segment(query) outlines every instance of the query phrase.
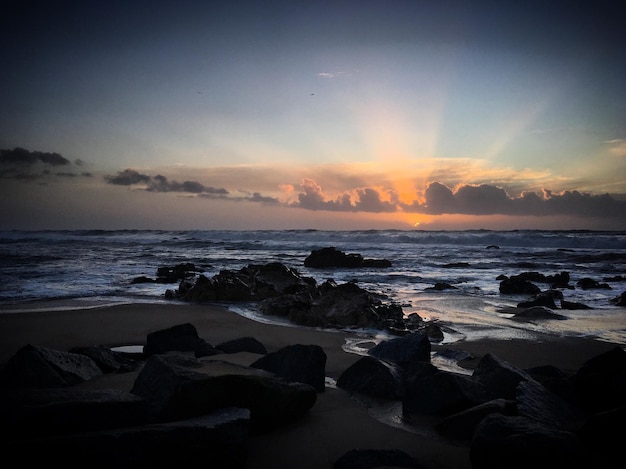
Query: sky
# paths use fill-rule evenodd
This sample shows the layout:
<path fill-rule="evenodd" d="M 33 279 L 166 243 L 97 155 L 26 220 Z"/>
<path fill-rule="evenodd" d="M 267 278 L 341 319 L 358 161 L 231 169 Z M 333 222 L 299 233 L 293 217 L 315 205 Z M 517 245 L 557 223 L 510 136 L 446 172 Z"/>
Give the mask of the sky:
<path fill-rule="evenodd" d="M 626 230 L 626 30 L 619 2 L 398 1 L 265 1 L 261 2 L 151 1 L 41 1 L 9 1 L 0 21 L 0 229 L 425 229 L 583 229 Z"/>

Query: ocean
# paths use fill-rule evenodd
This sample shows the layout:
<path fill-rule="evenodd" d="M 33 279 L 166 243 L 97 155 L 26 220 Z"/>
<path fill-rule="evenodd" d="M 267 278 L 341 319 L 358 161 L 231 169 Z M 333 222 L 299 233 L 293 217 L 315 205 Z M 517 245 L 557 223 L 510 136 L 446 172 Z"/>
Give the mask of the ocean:
<path fill-rule="evenodd" d="M 281 230 L 253 231 L 224 231 L 87 230 L 79 231 L 0 231 L 0 313 L 9 314 L 35 310 L 97 307 L 126 303 L 177 303 L 164 297 L 166 289 L 177 289 L 177 284 L 131 283 L 134 278 L 143 276 L 156 278 L 157 268 L 191 262 L 204 271 L 204 275 L 211 277 L 223 270 L 238 270 L 250 264 L 279 262 L 321 282 L 331 278 L 339 283 L 355 281 L 366 290 L 385 295 L 391 301 L 401 305 L 406 315 L 414 313 L 445 326 L 447 341 L 485 337 L 525 337 L 537 332 L 569 336 L 584 336 L 626 345 L 626 308 L 614 305 L 611 300 L 626 290 L 626 232 L 517 230 L 513 231 L 472 230 L 468 231 L 377 230 L 361 231 Z M 552 275 L 567 271 L 570 275 L 570 288 L 562 290 L 565 300 L 583 303 L 593 308 L 589 310 L 558 310 L 567 320 L 515 321 L 503 309 L 528 299 L 528 295 L 504 295 L 499 292 L 499 275 L 513 276 L 526 271 Z M 391 260 L 392 266 L 387 268 L 315 269 L 304 267 L 304 260 L 313 250 L 331 246 L 346 253 L 360 254 L 365 258 Z M 260 321 L 273 322 L 277 319 L 264 317 L 250 303 L 232 303 L 225 305 L 238 313 Z M 610 287 L 585 290 L 575 285 L 581 278 L 591 278 Z M 428 290 L 440 281 L 456 287 L 449 290 Z M 538 284 L 544 290 L 550 285 Z"/>

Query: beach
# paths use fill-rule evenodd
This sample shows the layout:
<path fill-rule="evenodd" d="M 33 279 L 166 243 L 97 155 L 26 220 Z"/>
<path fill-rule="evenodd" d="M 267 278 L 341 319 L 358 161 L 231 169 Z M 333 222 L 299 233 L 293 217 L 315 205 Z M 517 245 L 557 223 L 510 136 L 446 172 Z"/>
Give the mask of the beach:
<path fill-rule="evenodd" d="M 183 323 L 192 323 L 200 336 L 213 345 L 236 338 L 253 337 L 260 341 L 270 353 L 293 344 L 315 344 L 321 346 L 327 355 L 326 372 L 328 384 L 324 393 L 319 393 L 315 405 L 303 419 L 280 428 L 268 434 L 250 436 L 248 446 L 248 468 L 284 468 L 297 466 L 303 468 L 330 468 L 341 455 L 352 449 L 401 449 L 426 467 L 439 468 L 471 468 L 468 446 L 449 442 L 432 430 L 433 421 L 413 422 L 410 428 L 402 424 L 398 415 L 375 418 L 373 409 L 365 405 L 362 400 L 332 385 L 342 372 L 359 359 L 360 355 L 345 350 L 346 340 L 354 337 L 355 333 L 347 331 L 331 331 L 259 322 L 242 316 L 222 306 L 195 304 L 126 304 L 99 308 L 11 313 L 0 313 L 0 362 L 2 366 L 22 346 L 30 344 L 66 351 L 73 347 L 96 345 L 115 347 L 143 345 L 148 333 Z M 460 364 L 470 370 L 485 353 L 492 353 L 501 359 L 521 368 L 551 364 L 567 371 L 574 371 L 587 360 L 614 347 L 612 343 L 583 338 L 538 335 L 532 340 L 497 340 L 483 339 L 457 342 L 440 346 L 433 344 L 433 352 L 443 348 L 468 352 L 472 357 Z M 129 391 L 138 372 L 99 376 L 81 385 L 87 388 L 117 389 Z M 242 353 L 231 355 L 218 355 L 219 360 L 226 359 L 245 365 L 252 363 L 258 355 Z M 391 406 L 391 412 L 397 412 L 398 407 Z"/>

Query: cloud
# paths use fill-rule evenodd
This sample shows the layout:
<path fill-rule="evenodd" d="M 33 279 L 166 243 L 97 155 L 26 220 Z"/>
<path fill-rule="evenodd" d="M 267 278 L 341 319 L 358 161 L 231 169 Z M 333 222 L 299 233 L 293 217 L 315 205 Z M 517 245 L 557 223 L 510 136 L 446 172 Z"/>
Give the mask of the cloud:
<path fill-rule="evenodd" d="M 609 145 L 609 153 L 616 156 L 621 157 L 626 156 L 626 140 L 622 139 L 614 139 L 604 142 Z"/>
<path fill-rule="evenodd" d="M 72 162 L 60 154 L 52 152 L 30 151 L 23 148 L 17 147 L 12 149 L 4 149 L 0 150 L 0 178 L 13 179 L 20 181 L 29 181 L 56 176 L 61 177 L 71 177 L 84 176 L 89 173 L 82 172 L 81 174 L 74 173 L 70 170 L 52 172 L 49 168 L 56 167 L 72 167 Z M 75 160 L 74 165 L 81 166 L 84 164 L 81 160 Z"/>
<path fill-rule="evenodd" d="M 134 185 L 144 183 L 149 183 L 151 179 L 150 175 L 141 174 L 135 170 L 129 169 L 125 169 L 127 170 L 120 171 L 114 176 L 107 175 L 103 178 L 110 184 L 127 186 Z"/>
<path fill-rule="evenodd" d="M 564 191 L 559 194 L 545 189 L 541 195 L 534 192 L 524 192 L 518 197 L 511 197 L 504 189 L 491 185 L 484 184 L 478 185 L 465 184 L 460 186 L 454 191 L 442 183 L 433 182 L 425 189 L 425 203 L 416 203 L 402 206 L 407 211 L 434 215 L 453 214 L 480 215 L 492 215 L 496 214 L 507 215 L 536 216 L 569 215 L 584 217 L 622 217 L 626 210 L 626 201 L 619 200 L 608 194 L 595 195 L 576 191 Z"/>
<path fill-rule="evenodd" d="M 109 175 L 104 176 L 104 179 L 110 184 L 128 186 L 143 184 L 145 190 L 151 192 L 179 192 L 202 195 L 221 196 L 226 196 L 229 192 L 225 189 L 206 186 L 196 181 L 189 181 L 179 182 L 169 179 L 163 175 L 151 176 L 147 174 L 143 174 L 131 169 L 126 169 L 113 176 Z"/>

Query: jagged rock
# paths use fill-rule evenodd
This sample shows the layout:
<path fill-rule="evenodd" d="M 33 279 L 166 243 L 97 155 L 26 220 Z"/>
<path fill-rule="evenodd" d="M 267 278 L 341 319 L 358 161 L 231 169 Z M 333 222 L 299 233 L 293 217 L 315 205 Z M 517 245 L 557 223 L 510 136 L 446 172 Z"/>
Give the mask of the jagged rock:
<path fill-rule="evenodd" d="M 397 400 L 402 398 L 403 393 L 402 372 L 397 366 L 370 356 L 364 356 L 344 371 L 337 380 L 337 387 L 353 393 L 357 393 L 379 398 L 393 400 Z"/>
<path fill-rule="evenodd" d="M 8 387 L 27 388 L 31 387 L 42 388 L 67 387 L 82 382 L 90 380 L 98 376 L 102 375 L 102 371 L 92 359 L 86 356 L 29 344 L 21 348 L 8 361 L 2 372 L 2 387 Z"/>
<path fill-rule="evenodd" d="M 592 461 L 594 466 L 609 469 L 616 469 L 623 465 L 623 448 L 624 442 L 622 429 L 626 418 L 626 405 L 613 409 L 595 414 L 590 417 L 580 429 L 577 434 L 587 456 L 587 461 Z"/>
<path fill-rule="evenodd" d="M 452 414 L 444 418 L 435 424 L 434 427 L 440 434 L 451 440 L 464 441 L 471 441 L 476 427 L 486 416 L 494 413 L 498 413 L 504 415 L 516 415 L 516 405 L 515 401 L 503 399 L 496 399 L 472 407 L 457 413 Z"/>
<path fill-rule="evenodd" d="M 605 411 L 626 405 L 626 352 L 621 346 L 617 346 L 612 349 L 589 360 L 583 364 L 571 378 L 579 400 L 579 405 L 584 409 L 593 413 Z"/>
<path fill-rule="evenodd" d="M 503 279 L 499 285 L 499 289 L 500 293 L 505 294 L 530 294 L 534 295 L 540 293 L 541 289 L 537 286 L 528 280 L 514 276 L 512 277 Z"/>
<path fill-rule="evenodd" d="M 626 291 L 620 295 L 611 299 L 611 303 L 617 306 L 626 306 Z"/>
<path fill-rule="evenodd" d="M 267 350 L 261 342 L 252 337 L 243 337 L 223 342 L 214 347 L 224 353 L 231 354 L 241 352 L 249 352 L 263 355 L 267 354 Z"/>
<path fill-rule="evenodd" d="M 422 331 L 418 331 L 402 337 L 386 340 L 369 349 L 368 354 L 379 359 L 384 360 L 391 361 L 405 368 L 411 367 L 416 362 L 430 362 L 431 345 L 427 335 Z"/>
<path fill-rule="evenodd" d="M 178 356 L 156 355 L 149 359 L 136 380 L 131 392 L 144 398 L 150 407 L 151 413 L 157 421 L 167 422 L 200 416 L 221 407 L 241 407 L 249 409 L 251 414 L 251 431 L 255 433 L 265 433 L 287 423 L 297 420 L 306 414 L 316 401 L 317 395 L 316 389 L 307 384 L 287 381 L 263 370 L 241 366 L 217 360 L 200 361 L 189 357 L 183 357 L 183 362 Z"/>
<path fill-rule="evenodd" d="M 582 455 L 575 435 L 570 432 L 547 427 L 529 419 L 517 416 L 507 416 L 495 413 L 484 418 L 476 428 L 470 447 L 470 457 L 473 469 L 500 469 L 504 468 L 525 469 L 531 467 L 579 467 Z"/>
<path fill-rule="evenodd" d="M 48 465 L 72 469 L 92 468 L 97 469 L 132 469 L 140 467 L 193 467 L 206 466 L 227 469 L 245 469 L 248 455 L 247 444 L 249 433 L 250 413 L 248 409 L 238 408 L 224 408 L 192 419 L 163 423 L 93 432 L 78 433 L 46 438 L 15 440 L 6 445 L 3 456 L 7 461 L 19 461 L 25 467 L 35 467 L 41 465 L 42 457 Z"/>
<path fill-rule="evenodd" d="M 169 328 L 156 331 L 148 334 L 146 344 L 144 348 L 144 354 L 148 356 L 165 353 L 170 351 L 193 352 L 196 357 L 216 355 L 221 352 L 211 345 L 205 340 L 199 337 L 195 326 L 189 323 L 186 323 L 173 326 Z"/>
<path fill-rule="evenodd" d="M 544 306 L 533 306 L 526 308 L 517 308 L 517 309 L 512 319 L 524 321 L 535 320 L 541 319 L 542 320 L 554 319 L 557 320 L 564 320 L 568 318 L 563 315 L 556 313 L 549 308 Z"/>
<path fill-rule="evenodd" d="M 413 365 L 405 379 L 404 394 L 402 400 L 403 417 L 409 421 L 414 414 L 423 415 L 449 415 L 469 408 L 487 401 L 490 396 L 479 383 L 466 376 L 443 371 L 428 363 L 423 362 L 418 365 Z"/>
<path fill-rule="evenodd" d="M 582 414 L 576 411 L 568 404 L 563 400 L 551 392 L 538 382 L 533 381 L 521 381 L 518 386 L 516 392 L 517 414 L 540 423 L 544 425 L 566 430 L 575 430 L 582 420 Z"/>
<path fill-rule="evenodd" d="M 323 349 L 317 345 L 305 345 L 298 344 L 285 347 L 275 352 L 269 353 L 260 358 L 250 365 L 253 368 L 265 370 L 290 381 L 303 383 L 311 385 L 317 392 L 324 392 L 325 388 L 325 368 L 327 357 Z"/>
<path fill-rule="evenodd" d="M 572 302 L 561 299 L 560 303 L 561 309 L 568 310 L 581 310 L 592 309 L 591 307 L 585 304 L 578 302 Z"/>
<path fill-rule="evenodd" d="M 552 365 L 544 365 L 523 370 L 530 375 L 535 380 L 543 385 L 547 389 L 571 405 L 577 405 L 575 389 L 570 380 L 570 377 L 561 369 Z"/>
<path fill-rule="evenodd" d="M 304 260 L 304 266 L 312 268 L 331 268 L 335 267 L 348 268 L 371 267 L 376 268 L 386 268 L 392 266 L 391 261 L 383 259 L 379 260 L 373 259 L 364 259 L 361 254 L 347 254 L 338 250 L 334 247 L 327 247 L 312 251 Z"/>
<path fill-rule="evenodd" d="M 354 449 L 345 453 L 334 462 L 333 469 L 365 469 L 388 468 L 413 468 L 418 469 L 422 467 L 416 460 L 401 450 L 387 449 Z"/>
<path fill-rule="evenodd" d="M 593 289 L 611 289 L 612 287 L 606 283 L 601 283 L 594 279 L 588 278 L 582 278 L 577 281 L 576 285 L 584 290 Z"/>
<path fill-rule="evenodd" d="M 95 346 L 77 347 L 70 349 L 70 353 L 74 353 L 86 356 L 92 359 L 104 373 L 115 372 L 126 372 L 138 369 L 141 364 L 141 362 L 130 358 L 122 353 L 111 350 L 109 347 L 94 345 Z"/>
<path fill-rule="evenodd" d="M 104 389 L 100 390 L 87 390 L 71 388 L 60 388 L 8 390 L 2 394 L 0 402 L 0 414 L 3 425 L 11 427 L 11 439 L 41 437 L 142 425 L 149 423 L 148 409 L 143 399 L 128 392 Z"/>
<path fill-rule="evenodd" d="M 524 371 L 500 359 L 491 353 L 486 353 L 479 361 L 472 374 L 472 378 L 479 383 L 493 395 L 493 398 L 515 399 L 516 391 L 518 385 L 521 381 L 528 380 L 532 380 L 532 377 Z"/>

